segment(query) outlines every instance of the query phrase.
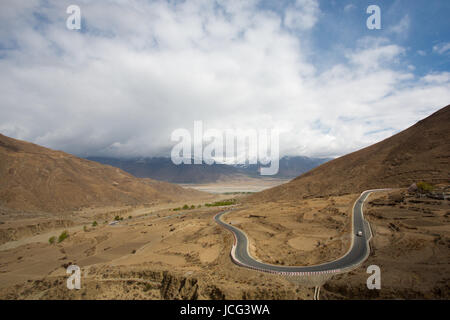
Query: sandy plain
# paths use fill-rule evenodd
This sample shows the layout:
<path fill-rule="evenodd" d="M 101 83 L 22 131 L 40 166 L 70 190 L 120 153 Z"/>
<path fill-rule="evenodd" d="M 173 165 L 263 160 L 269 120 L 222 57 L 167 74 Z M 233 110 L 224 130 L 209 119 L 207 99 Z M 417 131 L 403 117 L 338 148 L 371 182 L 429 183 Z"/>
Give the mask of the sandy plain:
<path fill-rule="evenodd" d="M 65 217 L 66 226 L 55 225 L 30 236 L 24 234 L 15 241 L 5 241 L 0 248 L 0 298 L 5 299 L 312 299 L 314 290 L 312 283 L 299 284 L 283 277 L 247 270 L 232 263 L 229 255 L 233 239 L 231 234 L 212 221 L 215 214 L 230 207 L 205 207 L 205 201 L 198 200 L 192 210 L 172 211 L 180 204 L 170 204 L 166 207 L 134 208 L 117 208 L 102 211 L 95 209 Z M 390 298 L 449 298 L 450 242 L 449 217 L 449 201 L 420 198 L 401 190 L 371 196 L 365 208 L 366 217 L 370 222 L 375 235 L 371 243 L 372 251 L 368 260 L 354 271 L 334 277 L 324 284 L 321 291 L 321 299 Z M 281 265 L 310 265 L 336 259 L 347 251 L 350 244 L 350 222 L 351 208 L 357 194 L 249 205 L 244 200 L 244 195 L 215 195 L 216 200 L 237 197 L 236 209 L 225 218 L 249 234 L 251 253 L 260 260 Z M 380 265 L 382 272 L 382 290 L 368 290 L 366 286 L 366 267 L 372 264 Z M 68 290 L 66 269 L 69 264 L 76 264 L 82 268 L 82 290 Z M 49 244 L 48 237 L 65 229 L 69 232 L 69 237 L 61 243 Z M 125 218 L 116 225 L 108 225 L 115 214 Z M 9 223 L 6 216 L 2 216 L 2 228 Z M 95 228 L 91 225 L 94 218 L 99 223 Z"/>

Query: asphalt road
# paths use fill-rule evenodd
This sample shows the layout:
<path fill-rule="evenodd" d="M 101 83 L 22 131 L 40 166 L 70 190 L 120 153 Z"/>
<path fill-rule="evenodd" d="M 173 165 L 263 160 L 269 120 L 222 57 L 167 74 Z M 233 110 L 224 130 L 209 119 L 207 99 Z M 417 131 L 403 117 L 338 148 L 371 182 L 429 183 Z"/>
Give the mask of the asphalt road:
<path fill-rule="evenodd" d="M 351 248 L 344 256 L 333 261 L 317 265 L 309 266 L 284 266 L 267 264 L 259 261 L 253 258 L 248 251 L 248 240 L 246 234 L 241 230 L 229 224 L 222 221 L 221 217 L 231 211 L 225 211 L 218 214 L 214 217 L 216 222 L 233 233 L 235 237 L 235 241 L 231 253 L 232 258 L 235 263 L 241 266 L 266 272 L 277 273 L 332 273 L 339 272 L 345 268 L 355 266 L 363 262 L 368 256 L 370 251 L 369 242 L 371 235 L 369 224 L 364 218 L 363 213 L 363 205 L 370 193 L 378 191 L 383 191 L 388 189 L 380 189 L 376 190 L 370 190 L 364 191 L 356 201 L 353 208 L 353 217 L 352 240 Z M 356 235 L 360 231 L 362 232 L 362 236 Z"/>

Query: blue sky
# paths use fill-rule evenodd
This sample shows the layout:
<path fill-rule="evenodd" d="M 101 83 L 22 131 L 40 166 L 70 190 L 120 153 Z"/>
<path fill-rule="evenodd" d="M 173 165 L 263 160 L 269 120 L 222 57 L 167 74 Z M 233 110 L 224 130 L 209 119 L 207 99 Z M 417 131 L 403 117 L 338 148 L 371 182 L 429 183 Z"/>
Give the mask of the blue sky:
<path fill-rule="evenodd" d="M 317 0 L 276 1 L 200 0 L 176 1 L 155 0 L 105 1 L 81 1 L 4 0 L 0 5 L 0 133 L 83 156 L 145 156 L 168 155 L 173 144 L 170 133 L 179 128 L 192 129 L 194 121 L 201 120 L 207 128 L 222 130 L 231 129 L 280 129 L 280 154 L 332 157 L 348 153 L 395 134 L 450 103 L 450 0 L 331 1 Z M 81 30 L 66 29 L 67 7 L 72 4 L 80 6 L 82 19 Z M 368 5 L 378 5 L 381 9 L 381 30 L 367 30 Z"/>
<path fill-rule="evenodd" d="M 416 67 L 415 74 L 422 75 L 432 72 L 446 71 L 450 70 L 450 62 L 449 55 L 442 55 L 432 50 L 434 46 L 450 42 L 450 20 L 448 15 L 450 11 L 450 1 L 429 1 L 387 0 L 385 1 L 321 1 L 321 7 L 326 17 L 323 22 L 318 24 L 312 35 L 313 41 L 317 48 L 332 51 L 340 46 L 351 47 L 355 40 L 364 36 L 386 37 L 394 43 L 407 48 L 406 56 L 403 60 L 404 64 L 410 64 Z M 364 13 L 367 7 L 372 4 L 376 4 L 381 8 L 382 30 L 370 30 L 365 27 L 365 21 L 369 15 Z M 404 25 L 398 32 L 392 32 L 393 28 L 400 27 L 403 21 Z"/>
<path fill-rule="evenodd" d="M 432 48 L 450 42 L 450 1 L 440 0 L 417 0 L 413 1 L 407 0 L 356 0 L 352 1 L 338 0 L 319 0 L 321 13 L 319 20 L 309 34 L 302 33 L 297 36 L 309 42 L 314 48 L 313 57 L 315 64 L 327 66 L 331 63 L 340 62 L 344 59 L 342 49 L 355 47 L 355 40 L 364 37 L 384 37 L 408 49 L 402 62 L 404 66 L 413 65 L 417 68 L 413 72 L 418 75 L 424 75 L 431 72 L 450 71 L 450 48 L 446 54 L 440 54 Z M 366 21 L 369 16 L 366 11 L 369 5 L 377 5 L 381 8 L 382 30 L 369 30 L 366 26 Z M 274 1 L 266 0 L 261 2 L 260 7 L 269 10 L 282 14 L 283 10 L 296 1 Z"/>

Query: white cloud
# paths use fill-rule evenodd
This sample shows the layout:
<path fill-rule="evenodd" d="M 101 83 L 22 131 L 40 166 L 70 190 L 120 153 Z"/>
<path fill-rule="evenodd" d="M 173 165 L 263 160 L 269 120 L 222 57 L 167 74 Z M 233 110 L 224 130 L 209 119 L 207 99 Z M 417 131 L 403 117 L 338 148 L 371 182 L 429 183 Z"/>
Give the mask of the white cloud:
<path fill-rule="evenodd" d="M 9 44 L 11 48 L 0 52 L 0 132 L 12 136 L 81 155 L 167 155 L 173 144 L 170 140 L 170 133 L 177 128 L 192 129 L 194 120 L 202 120 L 208 129 L 247 128 L 260 129 L 276 127 L 281 131 L 280 153 L 328 156 L 341 155 L 372 143 L 402 129 L 449 102 L 450 94 L 448 74 L 435 74 L 419 79 L 397 67 L 406 50 L 384 39 L 365 38 L 358 41 L 357 48 L 347 48 L 347 60 L 320 74 L 306 56 L 309 51 L 291 31 L 282 27 L 282 17 L 256 8 L 256 2 L 195 0 L 175 4 L 162 1 L 147 2 L 136 0 L 127 5 L 117 2 L 110 6 L 94 2 L 81 4 L 85 33 L 66 30 L 65 25 L 65 3 L 57 2 L 49 6 L 37 6 L 37 2 L 8 2 L 8 13 L 0 10 L 0 42 Z M 302 28 L 303 32 L 316 23 L 319 10 L 315 2 L 299 1 L 295 9 L 309 17 Z"/>
<path fill-rule="evenodd" d="M 446 42 L 448 43 L 441 43 L 437 45 L 433 46 L 433 52 L 435 52 L 442 55 L 445 54 L 450 53 L 450 42 Z"/>
<path fill-rule="evenodd" d="M 317 23 L 320 12 L 319 4 L 317 0 L 296 0 L 295 4 L 291 6 L 286 10 L 285 15 L 284 23 L 288 28 L 293 29 L 305 30 L 310 29 Z"/>
<path fill-rule="evenodd" d="M 410 20 L 409 15 L 405 15 L 399 22 L 398 24 L 394 25 L 387 30 L 391 33 L 394 33 L 400 35 L 406 36 L 410 26 Z"/>
<path fill-rule="evenodd" d="M 345 12 L 349 12 L 355 9 L 356 7 L 356 6 L 352 4 L 349 4 L 345 6 L 344 9 Z"/>
<path fill-rule="evenodd" d="M 423 77 L 423 81 L 424 81 L 427 83 L 434 83 L 443 84 L 450 83 L 450 72 L 442 72 L 440 73 L 435 73 L 429 74 Z"/>
<path fill-rule="evenodd" d="M 380 63 L 387 61 L 391 61 L 397 57 L 405 51 L 403 48 L 396 45 L 388 45 L 379 47 L 361 50 L 361 51 L 353 53 L 349 55 L 351 61 L 362 66 L 378 67 Z"/>
<path fill-rule="evenodd" d="M 418 50 L 417 53 L 418 54 L 421 56 L 426 56 L 427 55 L 426 51 L 422 50 Z"/>

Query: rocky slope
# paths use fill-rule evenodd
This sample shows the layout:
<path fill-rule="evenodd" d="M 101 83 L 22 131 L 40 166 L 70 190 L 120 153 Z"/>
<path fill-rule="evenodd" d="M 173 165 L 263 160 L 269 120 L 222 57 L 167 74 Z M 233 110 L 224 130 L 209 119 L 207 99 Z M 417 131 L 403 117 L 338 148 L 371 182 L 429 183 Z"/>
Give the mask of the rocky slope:
<path fill-rule="evenodd" d="M 100 206 L 129 205 L 162 202 L 169 202 L 175 200 L 189 199 L 201 195 L 201 192 L 185 189 L 175 185 L 150 179 L 139 179 L 117 168 L 82 159 L 66 153 L 49 149 L 30 143 L 10 138 L 0 134 L 0 208 L 12 210 L 56 212 L 71 210 L 88 206 Z"/>
<path fill-rule="evenodd" d="M 358 193 L 367 189 L 389 187 L 402 187 L 409 186 L 412 182 L 423 181 L 434 183 L 448 182 L 450 178 L 450 127 L 450 104 L 409 128 L 383 141 L 363 149 L 328 162 L 296 178 L 289 183 L 251 196 L 248 200 L 257 202 L 266 201 L 293 200 L 297 198 Z"/>

